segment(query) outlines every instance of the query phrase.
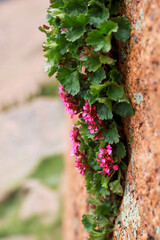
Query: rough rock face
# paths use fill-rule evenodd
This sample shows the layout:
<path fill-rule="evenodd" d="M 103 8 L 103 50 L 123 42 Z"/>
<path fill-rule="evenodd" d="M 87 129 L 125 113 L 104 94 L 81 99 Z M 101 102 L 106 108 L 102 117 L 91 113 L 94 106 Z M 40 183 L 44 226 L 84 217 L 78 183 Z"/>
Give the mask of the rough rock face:
<path fill-rule="evenodd" d="M 131 21 L 132 27 L 131 37 L 129 46 L 121 46 L 120 54 L 120 67 L 123 75 L 125 90 L 129 97 L 136 113 L 130 118 L 124 119 L 126 137 L 128 144 L 128 152 L 129 166 L 126 176 L 124 196 L 119 214 L 116 220 L 113 240 L 156 240 L 160 239 L 160 177 L 159 173 L 160 169 L 160 0 L 125 0 L 124 6 L 127 11 L 123 12 Z M 81 214 L 87 210 L 87 203 L 85 200 L 87 196 L 84 187 L 84 182 L 81 176 L 79 176 L 74 166 L 74 160 L 71 160 L 68 152 L 66 166 L 67 177 L 66 178 L 66 199 L 64 229 L 64 240 L 85 240 L 85 232 L 80 222 Z"/>
<path fill-rule="evenodd" d="M 129 119 L 125 119 L 125 129 L 128 143 L 129 161 L 129 167 L 127 172 L 124 196 L 120 212 L 116 222 L 114 237 L 115 240 L 121 239 L 156 240 L 160 239 L 160 177 L 159 173 L 160 167 L 160 17 L 160 0 L 149 1 L 143 0 L 139 1 L 133 0 L 127 0 L 125 4 L 126 8 L 126 16 L 130 19 L 132 26 L 132 30 L 130 44 L 130 49 L 125 48 L 121 52 L 121 67 L 124 77 L 125 86 L 135 111 L 135 115 Z"/>

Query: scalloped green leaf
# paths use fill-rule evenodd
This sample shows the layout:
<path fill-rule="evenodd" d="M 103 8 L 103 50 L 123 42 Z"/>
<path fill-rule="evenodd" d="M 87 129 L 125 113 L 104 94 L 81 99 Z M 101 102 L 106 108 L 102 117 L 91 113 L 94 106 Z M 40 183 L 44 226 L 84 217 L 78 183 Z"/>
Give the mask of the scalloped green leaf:
<path fill-rule="evenodd" d="M 126 155 L 126 150 L 124 144 L 121 142 L 120 142 L 116 145 L 115 152 L 120 158 L 124 158 Z"/>
<path fill-rule="evenodd" d="M 93 0 L 89 2 L 90 10 L 88 11 L 90 16 L 90 24 L 92 24 L 96 27 L 99 27 L 99 24 L 103 22 L 103 21 L 108 19 L 109 17 L 109 11 L 104 5 L 97 1 Z"/>
<path fill-rule="evenodd" d="M 82 216 L 82 222 L 84 226 L 84 228 L 85 228 L 87 232 L 90 232 L 93 228 L 93 224 L 95 223 L 91 223 L 91 220 L 93 220 L 89 217 L 90 216 L 86 214 Z"/>
<path fill-rule="evenodd" d="M 111 19 L 118 24 L 118 30 L 115 34 L 116 39 L 121 41 L 123 42 L 127 42 L 127 41 L 130 37 L 131 29 L 131 25 L 129 21 L 128 21 L 126 17 L 118 17 Z"/>
<path fill-rule="evenodd" d="M 101 49 L 105 52 L 106 52 L 110 51 L 111 47 L 111 42 L 110 37 L 106 37 L 98 30 L 94 30 L 88 34 L 88 38 L 86 40 L 87 43 L 93 46 L 94 50 L 96 51 L 100 51 Z"/>
<path fill-rule="evenodd" d="M 50 77 L 57 71 L 57 67 L 53 61 L 51 61 L 44 64 L 44 70 L 48 75 Z"/>
<path fill-rule="evenodd" d="M 113 15 L 117 15 L 119 12 L 121 8 L 121 6 L 120 2 L 116 0 L 112 0 L 111 8 L 110 9 L 110 13 Z"/>
<path fill-rule="evenodd" d="M 119 141 L 120 136 L 119 136 L 117 128 L 114 123 L 113 125 L 112 123 L 111 128 L 107 129 L 107 130 L 102 132 L 102 136 L 105 141 L 109 144 L 118 143 Z"/>
<path fill-rule="evenodd" d="M 75 95 L 80 91 L 79 77 L 79 73 L 77 71 L 73 71 L 73 70 L 66 67 L 65 67 L 58 69 L 57 77 L 58 81 L 62 84 L 65 90 L 66 91 L 74 96 Z"/>
<path fill-rule="evenodd" d="M 107 35 L 111 34 L 113 32 L 117 32 L 118 28 L 118 24 L 112 21 L 103 21 L 105 22 L 101 23 L 99 28 L 101 33 Z"/>
<path fill-rule="evenodd" d="M 102 82 L 102 79 L 103 81 L 106 77 L 106 74 L 103 68 L 99 68 L 96 72 L 90 74 L 88 80 L 91 82 L 97 83 L 97 84 Z"/>
<path fill-rule="evenodd" d="M 66 39 L 69 41 L 73 42 L 80 38 L 85 32 L 86 31 L 85 27 L 86 25 L 89 21 L 89 17 L 88 15 L 80 14 L 79 16 L 73 15 L 66 15 L 63 20 L 62 28 L 66 28 L 67 30 L 65 34 L 66 34 Z"/>
<path fill-rule="evenodd" d="M 118 194 L 116 195 L 122 196 L 123 194 L 123 189 L 119 182 L 119 180 L 115 180 L 115 181 L 109 183 L 110 188 L 112 192 Z"/>
<path fill-rule="evenodd" d="M 116 82 L 113 82 L 108 86 L 107 91 L 107 95 L 109 99 L 116 101 L 122 97 L 124 92 L 124 91 L 123 87 L 118 85 Z"/>
<path fill-rule="evenodd" d="M 112 69 L 114 70 L 111 70 L 109 74 L 110 74 L 110 76 L 111 80 L 119 83 L 120 84 L 121 84 L 121 80 L 122 78 L 121 73 L 116 69 Z"/>
<path fill-rule="evenodd" d="M 102 64 L 115 65 L 116 60 L 115 60 L 112 58 L 108 56 L 100 55 L 99 60 L 100 58 L 100 61 Z"/>
<path fill-rule="evenodd" d="M 64 18 L 66 14 L 63 10 L 56 8 L 50 8 L 48 9 L 48 13 L 49 13 L 51 17 L 55 18 L 60 17 L 58 18 L 63 19 Z"/>
<path fill-rule="evenodd" d="M 100 91 L 102 91 L 106 86 L 110 84 L 110 82 L 107 82 L 103 84 L 98 84 L 93 82 L 90 86 L 91 90 L 91 94 L 94 96 L 98 95 Z"/>
<path fill-rule="evenodd" d="M 132 116 L 134 113 L 133 109 L 130 103 L 124 102 L 120 102 L 115 104 L 114 104 L 113 108 L 113 112 L 118 115 L 122 117 Z"/>
<path fill-rule="evenodd" d="M 64 0 L 64 10 L 69 14 L 73 14 L 77 15 L 82 14 L 86 14 L 88 9 L 88 0 Z"/>
<path fill-rule="evenodd" d="M 99 60 L 99 55 L 97 53 L 93 53 L 92 55 L 88 57 L 88 56 L 85 57 L 83 61 L 85 61 L 84 64 L 84 65 L 88 70 L 88 71 L 92 72 L 90 71 L 97 71 L 99 67 L 100 69 L 101 65 L 101 64 Z"/>
<path fill-rule="evenodd" d="M 85 100 L 89 100 L 88 101 L 91 106 L 96 100 L 96 96 L 93 96 L 90 91 L 91 90 L 88 90 L 85 95 L 84 98 Z"/>
<path fill-rule="evenodd" d="M 113 118 L 112 109 L 112 105 L 111 101 L 106 99 L 106 101 L 103 105 L 103 103 L 98 103 L 97 106 L 97 113 L 98 117 L 99 117 L 103 120 L 113 119 L 111 118 Z"/>

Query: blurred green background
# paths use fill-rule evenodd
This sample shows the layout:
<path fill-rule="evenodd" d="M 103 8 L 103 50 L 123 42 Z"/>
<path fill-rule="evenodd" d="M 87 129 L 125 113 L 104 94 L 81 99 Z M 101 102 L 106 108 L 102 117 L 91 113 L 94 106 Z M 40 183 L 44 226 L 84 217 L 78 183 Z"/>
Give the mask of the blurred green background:
<path fill-rule="evenodd" d="M 63 153 L 65 149 L 64 136 L 65 122 L 63 105 L 58 95 L 58 84 L 54 78 L 49 79 L 43 69 L 44 61 L 42 44 L 45 39 L 45 35 L 38 30 L 39 25 L 45 24 L 46 9 L 49 5 L 49 1 L 39 0 L 4 0 L 0 2 L 0 44 L 1 54 L 0 63 L 1 67 L 0 84 L 0 157 L 0 240 L 62 240 L 63 172 Z"/>

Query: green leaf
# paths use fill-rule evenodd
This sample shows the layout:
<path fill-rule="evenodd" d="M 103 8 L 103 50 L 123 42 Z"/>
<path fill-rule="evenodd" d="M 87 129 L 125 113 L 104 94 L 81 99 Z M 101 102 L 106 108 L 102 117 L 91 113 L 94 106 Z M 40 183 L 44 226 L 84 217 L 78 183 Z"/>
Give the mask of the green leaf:
<path fill-rule="evenodd" d="M 117 15 L 119 12 L 121 8 L 121 6 L 120 2 L 119 2 L 116 0 L 112 0 L 111 8 L 110 9 L 110 13 L 113 15 Z"/>
<path fill-rule="evenodd" d="M 111 41 L 110 37 L 106 36 L 108 37 L 103 36 L 103 32 L 102 34 L 99 30 L 94 30 L 88 34 L 88 38 L 86 40 L 87 43 L 93 46 L 94 50 L 97 51 L 104 50 L 102 51 L 106 52 L 110 51 L 111 47 Z"/>
<path fill-rule="evenodd" d="M 103 204 L 100 202 L 100 201 L 90 196 L 88 198 L 89 203 L 95 205 Z"/>
<path fill-rule="evenodd" d="M 107 176 L 102 176 L 101 180 L 102 186 L 103 187 L 108 190 L 109 177 L 108 176 L 106 177 Z M 110 192 L 109 193 L 110 195 Z"/>
<path fill-rule="evenodd" d="M 114 65 L 115 64 L 115 60 L 111 58 L 108 56 L 100 55 L 100 57 L 99 58 L 101 63 L 103 64 Z"/>
<path fill-rule="evenodd" d="M 99 218 L 96 222 L 100 228 L 103 228 L 109 226 L 114 226 L 114 224 L 112 224 L 106 217 L 103 217 Z"/>
<path fill-rule="evenodd" d="M 126 96 L 125 93 L 124 93 L 122 97 L 122 98 L 119 99 L 118 102 L 125 102 L 129 104 L 130 104 L 130 102 Z"/>
<path fill-rule="evenodd" d="M 60 9 L 56 8 L 50 8 L 48 11 L 48 12 L 50 15 L 51 16 L 54 18 L 60 17 L 58 18 L 63 19 L 65 16 L 66 15 L 64 11 Z"/>
<path fill-rule="evenodd" d="M 107 143 L 109 144 L 118 143 L 119 141 L 120 136 L 119 136 L 117 128 L 115 125 L 116 124 L 112 124 L 110 128 L 105 131 L 102 132 L 102 136 L 103 138 L 106 142 Z"/>
<path fill-rule="evenodd" d="M 109 10 L 102 4 L 97 1 L 93 1 L 95 0 L 89 2 L 90 10 L 88 11 L 90 16 L 90 24 L 92 24 L 96 27 L 98 27 L 100 23 L 104 22 L 103 21 L 108 19 L 109 17 Z"/>
<path fill-rule="evenodd" d="M 128 42 L 126 41 L 130 38 L 131 26 L 130 22 L 128 21 L 126 17 L 115 17 L 117 18 L 113 18 L 112 20 L 117 23 L 119 28 L 118 29 L 117 33 L 115 33 L 115 35 L 116 39 L 121 41 L 124 42 Z"/>
<path fill-rule="evenodd" d="M 91 240 L 104 240 L 106 236 L 106 234 L 104 230 L 92 230 L 90 234 L 91 238 Z"/>
<path fill-rule="evenodd" d="M 119 86 L 117 83 L 113 82 L 112 82 L 110 86 L 108 86 L 107 93 L 107 97 L 108 95 L 109 99 L 117 101 L 119 99 L 123 96 L 124 91 L 123 87 Z"/>
<path fill-rule="evenodd" d="M 126 164 L 122 161 L 121 162 L 120 167 L 121 169 L 126 171 L 128 168 Z"/>
<path fill-rule="evenodd" d="M 97 113 L 98 117 L 99 117 L 103 120 L 111 119 L 113 118 L 112 109 L 111 111 L 112 107 L 112 103 L 108 100 L 107 102 L 107 99 L 105 104 L 98 103 L 97 106 Z"/>
<path fill-rule="evenodd" d="M 99 68 L 96 72 L 90 74 L 88 80 L 91 82 L 98 83 L 96 84 L 101 83 L 102 80 L 106 78 L 106 76 L 105 72 L 103 68 Z"/>
<path fill-rule="evenodd" d="M 43 44 L 44 51 L 48 52 L 45 54 L 45 57 L 50 59 L 54 60 L 54 62 L 58 63 L 60 58 L 61 58 L 60 49 L 60 48 L 56 42 L 57 41 L 52 40 L 48 40 L 47 42 Z"/>
<path fill-rule="evenodd" d="M 121 142 L 119 142 L 116 147 L 115 152 L 120 158 L 124 158 L 126 155 L 126 150 L 124 144 Z"/>
<path fill-rule="evenodd" d="M 86 56 L 83 61 L 85 61 L 84 65 L 88 70 L 89 71 L 95 71 L 102 66 L 101 65 L 101 64 L 99 60 L 99 55 L 97 53 L 93 53 L 90 57 Z"/>
<path fill-rule="evenodd" d="M 89 100 L 88 101 L 91 106 L 96 100 L 96 97 L 91 94 L 90 90 L 88 90 L 85 95 L 84 98 L 85 100 Z"/>
<path fill-rule="evenodd" d="M 89 16 L 87 15 L 82 14 L 78 16 L 74 15 L 68 16 L 70 15 L 66 15 L 63 21 L 63 23 L 62 28 L 66 28 L 67 30 L 66 35 L 66 39 L 69 41 L 73 42 L 80 38 L 85 32 L 86 31 L 85 27 L 86 25 L 89 21 Z"/>
<path fill-rule="evenodd" d="M 107 35 L 109 35 L 113 32 L 117 32 L 118 28 L 118 24 L 112 21 L 103 21 L 105 22 L 101 23 L 99 28 L 101 33 Z"/>
<path fill-rule="evenodd" d="M 73 71 L 73 70 L 66 67 L 62 67 L 64 68 L 59 69 L 57 74 L 57 78 L 58 80 L 63 86 L 65 90 L 66 91 L 74 96 L 75 95 L 80 91 L 79 76 L 78 72 L 77 71 Z"/>
<path fill-rule="evenodd" d="M 116 69 L 112 70 L 111 70 L 109 74 L 110 74 L 110 79 L 111 77 L 112 81 L 119 82 L 117 83 L 121 84 L 121 81 L 122 77 L 120 72 Z"/>
<path fill-rule="evenodd" d="M 115 104 L 114 103 L 113 109 L 114 113 L 121 116 L 121 117 L 132 116 L 134 113 L 133 109 L 130 103 L 124 102 L 120 102 Z"/>
<path fill-rule="evenodd" d="M 88 220 L 90 220 L 88 216 L 89 215 L 83 215 L 82 218 L 82 222 L 84 226 L 84 228 L 88 231 L 86 232 L 90 232 L 93 228 L 93 227 L 90 221 Z"/>
<path fill-rule="evenodd" d="M 50 62 L 45 63 L 44 68 L 44 70 L 48 75 L 50 77 L 57 71 L 57 67 L 54 63 L 53 61 L 48 61 Z"/>
<path fill-rule="evenodd" d="M 64 0 L 65 5 L 64 7 L 65 11 L 69 14 L 73 14 L 77 15 L 82 14 L 86 14 L 87 12 L 88 7 L 87 5 L 88 1 L 84 0 Z"/>
<path fill-rule="evenodd" d="M 102 84 L 98 84 L 93 82 L 90 87 L 91 89 L 91 94 L 94 96 L 98 95 L 100 91 L 103 91 L 101 90 L 107 86 L 107 83 L 106 83 Z M 108 82 L 109 85 L 111 83 L 109 82 Z"/>
<path fill-rule="evenodd" d="M 119 180 L 115 180 L 115 181 L 109 183 L 110 188 L 112 192 L 118 194 L 116 195 L 122 196 L 123 194 L 123 189 L 119 182 Z"/>
<path fill-rule="evenodd" d="M 102 216 L 109 215 L 111 211 L 111 208 L 106 206 L 106 205 L 102 203 L 98 205 L 97 205 L 95 210 L 95 214 L 99 216 Z"/>

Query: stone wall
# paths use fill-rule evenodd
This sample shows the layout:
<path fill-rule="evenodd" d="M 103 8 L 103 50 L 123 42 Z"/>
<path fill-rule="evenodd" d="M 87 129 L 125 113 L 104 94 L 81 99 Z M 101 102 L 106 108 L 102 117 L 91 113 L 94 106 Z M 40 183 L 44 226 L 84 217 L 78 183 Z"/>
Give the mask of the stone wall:
<path fill-rule="evenodd" d="M 128 143 L 129 163 L 129 167 L 127 173 L 125 191 L 121 208 L 116 224 L 114 235 L 115 240 L 121 239 L 156 240 L 160 239 L 160 177 L 159 173 L 160 167 L 160 1 L 158 0 L 127 0 L 125 4 L 126 8 L 125 14 L 130 19 L 132 26 L 132 30 L 130 44 L 129 48 L 125 47 L 121 52 L 121 67 L 124 77 L 126 90 L 134 108 L 135 112 L 134 116 L 125 120 L 125 129 Z"/>
<path fill-rule="evenodd" d="M 124 6 L 125 12 L 122 12 L 131 20 L 132 28 L 130 43 L 128 46 L 121 46 L 120 54 L 120 64 L 125 86 L 125 90 L 131 100 L 135 113 L 133 117 L 125 119 L 125 129 L 128 145 L 128 152 L 129 166 L 126 177 L 125 190 L 121 208 L 116 221 L 113 240 L 156 240 L 160 239 L 160 177 L 159 173 L 160 165 L 160 0 L 126 0 Z M 65 203 L 64 240 L 85 240 L 87 235 L 81 224 L 81 215 L 87 211 L 87 194 L 84 188 L 85 184 L 82 176 L 78 175 L 77 169 L 74 168 L 74 160 L 69 157 L 69 153 L 66 154 L 66 188 Z"/>

